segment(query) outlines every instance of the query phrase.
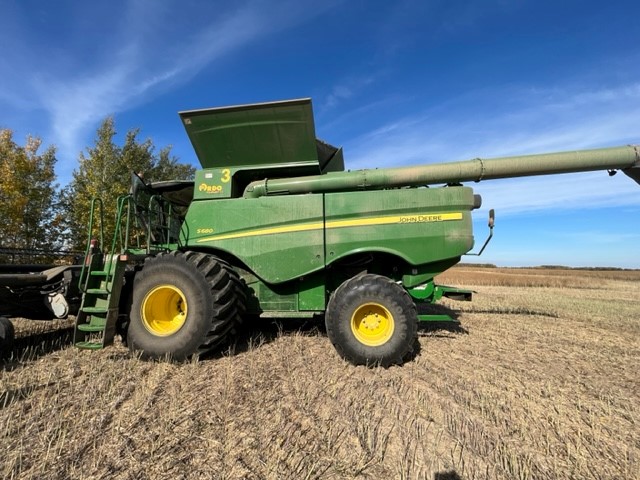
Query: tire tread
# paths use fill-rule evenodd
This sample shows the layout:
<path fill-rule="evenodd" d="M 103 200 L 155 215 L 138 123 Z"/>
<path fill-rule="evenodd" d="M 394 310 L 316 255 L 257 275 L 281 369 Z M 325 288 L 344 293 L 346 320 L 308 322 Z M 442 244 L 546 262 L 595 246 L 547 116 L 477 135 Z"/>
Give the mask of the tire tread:
<path fill-rule="evenodd" d="M 377 365 L 388 367 L 394 364 L 402 364 L 405 358 L 411 354 L 417 338 L 417 310 L 415 304 L 405 289 L 387 277 L 374 274 L 362 273 L 343 282 L 332 294 L 327 305 L 325 320 L 327 333 L 338 353 L 346 360 L 356 365 Z M 345 319 L 345 311 L 349 310 L 351 301 L 361 296 L 376 297 L 384 298 L 400 310 L 404 319 L 398 317 L 395 328 L 405 328 L 404 337 L 392 351 L 386 351 L 388 348 L 372 347 L 379 350 L 374 352 L 370 349 L 367 354 L 362 353 L 363 346 L 354 338 L 344 334 L 340 331 L 341 327 L 346 328 L 342 322 L 349 322 L 349 318 Z"/>

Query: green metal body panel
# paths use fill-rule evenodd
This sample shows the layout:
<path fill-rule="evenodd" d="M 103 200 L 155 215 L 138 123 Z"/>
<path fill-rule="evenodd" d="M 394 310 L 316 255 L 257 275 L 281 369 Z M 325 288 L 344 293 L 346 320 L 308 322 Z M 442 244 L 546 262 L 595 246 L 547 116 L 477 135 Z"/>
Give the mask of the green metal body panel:
<path fill-rule="evenodd" d="M 458 263 L 460 260 L 460 256 L 456 257 L 452 257 L 412 268 L 410 273 L 402 275 L 401 280 L 403 285 L 407 288 L 412 288 L 427 283 L 437 275 L 447 270 Z"/>
<path fill-rule="evenodd" d="M 419 275 L 418 267 L 439 263 L 446 259 L 457 259 L 473 247 L 471 212 L 474 202 L 472 189 L 466 187 L 398 189 L 375 192 L 345 192 L 328 194 L 264 197 L 252 199 L 193 200 L 183 225 L 182 242 L 184 248 L 207 249 L 216 250 L 238 259 L 261 280 L 269 284 L 284 283 L 318 271 L 351 255 L 367 252 L 381 252 L 396 258 L 401 274 Z"/>
<path fill-rule="evenodd" d="M 231 181 L 234 186 L 243 189 L 252 181 L 277 176 L 311 175 L 345 170 L 342 150 L 316 139 L 311 100 L 307 98 L 285 101 L 186 111 L 180 112 L 180 116 L 203 169 L 221 169 L 226 182 Z"/>
<path fill-rule="evenodd" d="M 283 102 L 277 102 L 186 111 L 180 112 L 181 119 L 203 168 L 227 168 L 241 165 L 247 168 L 294 164 L 301 165 L 305 163 L 319 172 L 315 140 L 315 130 L 310 98 Z"/>
<path fill-rule="evenodd" d="M 473 246 L 471 211 L 474 205 L 473 189 L 466 187 L 395 189 L 372 192 L 343 192 L 324 194 L 275 196 L 251 199 L 196 196 L 189 209 L 182 227 L 181 248 L 209 251 L 227 258 L 232 258 L 250 273 L 245 279 L 254 296 L 255 304 L 247 306 L 251 313 L 305 311 L 324 311 L 329 291 L 325 275 L 334 264 L 365 253 L 383 253 L 390 263 L 389 272 L 409 287 L 430 281 L 435 276 L 458 262 Z"/>
<path fill-rule="evenodd" d="M 365 252 L 384 252 L 403 260 L 413 267 L 435 263 L 447 258 L 456 258 L 468 252 L 473 246 L 471 211 L 474 202 L 472 189 L 466 187 L 435 188 L 398 189 L 364 192 L 346 192 L 325 194 L 325 227 L 327 264 L 356 253 Z"/>
<path fill-rule="evenodd" d="M 461 300 L 470 301 L 474 292 L 470 290 L 442 285 L 438 285 L 432 282 L 428 282 L 413 288 L 407 288 L 408 293 L 413 297 L 416 302 L 427 303 L 434 303 L 441 299 L 444 296 Z"/>
<path fill-rule="evenodd" d="M 183 248 L 223 252 L 238 259 L 260 278 L 270 284 L 282 283 L 324 268 L 323 195 L 304 195 L 300 196 L 268 197 L 252 200 L 230 199 L 193 201 L 186 216 L 182 231 Z"/>
<path fill-rule="evenodd" d="M 293 312 L 322 313 L 325 309 L 327 298 L 326 281 L 324 271 L 283 284 L 267 284 L 251 274 L 244 273 L 243 277 L 251 294 L 247 307 L 247 313 L 252 314 L 266 315 L 272 317 L 284 312 Z"/>

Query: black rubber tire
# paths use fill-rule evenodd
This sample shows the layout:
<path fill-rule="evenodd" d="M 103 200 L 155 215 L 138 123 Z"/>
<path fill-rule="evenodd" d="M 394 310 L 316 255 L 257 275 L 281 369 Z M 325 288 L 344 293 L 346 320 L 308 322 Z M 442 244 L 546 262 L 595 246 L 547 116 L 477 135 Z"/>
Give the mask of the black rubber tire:
<path fill-rule="evenodd" d="M 327 335 L 340 355 L 345 359 L 355 365 L 380 366 L 387 367 L 394 364 L 402 364 L 404 360 L 413 350 L 417 337 L 417 308 L 408 293 L 398 284 L 383 276 L 371 274 L 364 274 L 346 280 L 334 291 L 328 303 L 325 316 Z M 359 340 L 351 326 L 357 313 L 369 305 L 376 305 L 390 313 L 393 331 L 381 345 L 368 345 Z"/>
<path fill-rule="evenodd" d="M 142 358 L 162 358 L 168 356 L 177 361 L 181 361 L 214 349 L 224 342 L 240 322 L 244 307 L 242 303 L 242 283 L 237 274 L 228 264 L 214 256 L 197 252 L 181 252 L 176 251 L 149 259 L 135 278 L 133 288 L 133 297 L 127 334 L 127 343 L 131 351 L 141 352 Z M 187 306 L 187 313 L 183 324 L 176 332 L 163 336 L 154 333 L 144 325 L 142 307 L 148 294 L 158 287 L 168 286 L 178 289 L 184 296 Z"/>
<path fill-rule="evenodd" d="M 8 318 L 4 317 L 0 317 L 0 358 L 7 357 L 10 353 L 12 349 L 15 336 L 15 331 L 14 327 L 12 323 Z"/>

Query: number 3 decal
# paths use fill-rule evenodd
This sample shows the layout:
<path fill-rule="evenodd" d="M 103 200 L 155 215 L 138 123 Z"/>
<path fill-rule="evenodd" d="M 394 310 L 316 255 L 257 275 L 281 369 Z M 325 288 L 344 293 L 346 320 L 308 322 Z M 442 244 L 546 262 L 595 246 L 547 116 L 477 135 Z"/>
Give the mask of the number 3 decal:
<path fill-rule="evenodd" d="M 221 182 L 226 183 L 228 183 L 230 180 L 230 169 L 223 169 L 222 172 Z"/>

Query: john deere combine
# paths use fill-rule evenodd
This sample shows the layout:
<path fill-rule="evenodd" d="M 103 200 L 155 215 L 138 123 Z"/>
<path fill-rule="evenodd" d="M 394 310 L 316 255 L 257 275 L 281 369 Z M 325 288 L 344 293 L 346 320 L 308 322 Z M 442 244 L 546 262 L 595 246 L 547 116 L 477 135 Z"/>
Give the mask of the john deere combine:
<path fill-rule="evenodd" d="M 471 293 L 436 285 L 433 277 L 459 262 L 474 246 L 471 211 L 481 206 L 481 198 L 459 182 L 522 176 L 595 170 L 622 170 L 640 183 L 640 158 L 636 146 L 497 159 L 484 159 L 424 166 L 344 172 L 342 150 L 316 139 L 310 99 L 180 112 L 181 118 L 201 164 L 194 181 L 171 181 L 147 185 L 135 176 L 131 193 L 118 199 L 118 229 L 107 245 L 99 237 L 99 200 L 94 203 L 89 230 L 91 241 L 79 283 L 84 294 L 77 320 L 75 342 L 79 348 L 99 348 L 110 343 L 119 329 L 131 348 L 146 357 L 184 358 L 213 349 L 233 335 L 245 316 L 305 318 L 324 313 L 328 336 L 341 356 L 355 364 L 401 364 L 415 344 L 418 321 L 431 319 L 418 313 L 417 304 L 434 302 L 444 295 L 468 299 Z"/>

